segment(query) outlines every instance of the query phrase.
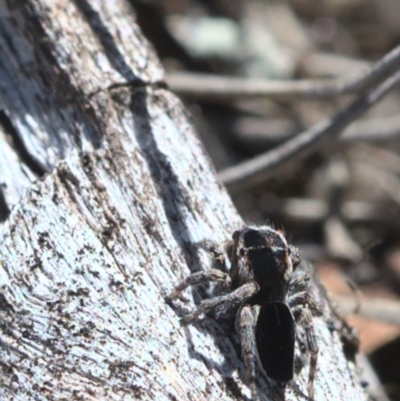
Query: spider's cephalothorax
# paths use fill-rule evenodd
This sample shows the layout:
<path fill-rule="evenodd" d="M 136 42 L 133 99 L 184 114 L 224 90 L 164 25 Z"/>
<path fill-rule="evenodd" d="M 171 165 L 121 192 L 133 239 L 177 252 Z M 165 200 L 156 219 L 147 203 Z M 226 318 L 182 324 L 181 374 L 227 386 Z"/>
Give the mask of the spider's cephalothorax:
<path fill-rule="evenodd" d="M 232 265 L 231 277 L 233 286 L 238 287 L 250 281 L 255 281 L 259 287 L 257 294 L 261 302 L 282 302 L 285 297 L 290 279 L 292 275 L 295 262 L 291 255 L 291 250 L 281 232 L 275 230 L 267 226 L 257 228 L 246 228 L 233 234 L 233 242 L 230 251 L 231 255 L 229 255 Z"/>
<path fill-rule="evenodd" d="M 207 247 L 212 248 L 220 267 L 195 273 L 187 277 L 167 298 L 171 300 L 179 296 L 182 291 L 189 286 L 206 282 L 221 282 L 217 289 L 225 289 L 225 292 L 214 297 L 204 300 L 196 310 L 182 318 L 183 323 L 190 323 L 201 315 L 216 309 L 223 310 L 237 308 L 236 326 L 240 332 L 242 352 L 253 400 L 258 399 L 256 388 L 256 368 L 259 363 L 268 377 L 280 383 L 287 383 L 293 379 L 296 332 L 296 323 L 302 321 L 308 350 L 311 356 L 309 373 L 308 394 L 312 400 L 314 393 L 314 381 L 318 350 L 313 325 L 312 312 L 318 313 L 318 309 L 308 290 L 309 278 L 307 274 L 295 269 L 300 262 L 298 249 L 288 245 L 283 233 L 268 226 L 248 227 L 234 233 L 233 239 L 226 244 L 225 248 L 231 267 L 227 270 L 222 251 L 216 251 L 215 247 L 207 243 Z"/>

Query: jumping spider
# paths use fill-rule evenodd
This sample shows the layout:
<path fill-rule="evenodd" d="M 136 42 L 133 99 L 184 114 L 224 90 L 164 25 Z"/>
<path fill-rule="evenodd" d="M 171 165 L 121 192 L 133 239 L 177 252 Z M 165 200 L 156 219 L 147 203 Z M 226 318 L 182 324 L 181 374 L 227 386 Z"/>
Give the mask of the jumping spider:
<path fill-rule="evenodd" d="M 288 245 L 283 233 L 268 226 L 254 227 L 250 226 L 233 233 L 233 239 L 224 246 L 231 266 L 228 271 L 223 252 L 216 252 L 220 268 L 214 268 L 192 274 L 179 284 L 167 298 L 171 300 L 178 297 L 184 289 L 190 286 L 206 282 L 219 282 L 218 289 L 225 289 L 222 294 L 202 301 L 196 310 L 182 318 L 183 324 L 189 324 L 202 315 L 216 309 L 229 310 L 236 307 L 236 326 L 241 336 L 241 348 L 253 401 L 258 399 L 256 387 L 256 368 L 261 365 L 267 376 L 283 386 L 293 379 L 295 360 L 296 325 L 300 320 L 304 328 L 306 343 L 310 356 L 310 363 L 308 385 L 308 395 L 311 400 L 314 396 L 314 381 L 317 364 L 318 347 L 313 324 L 313 314 L 318 314 L 318 309 L 308 290 L 309 276 L 304 272 L 295 268 L 300 264 L 299 251 L 295 247 Z"/>

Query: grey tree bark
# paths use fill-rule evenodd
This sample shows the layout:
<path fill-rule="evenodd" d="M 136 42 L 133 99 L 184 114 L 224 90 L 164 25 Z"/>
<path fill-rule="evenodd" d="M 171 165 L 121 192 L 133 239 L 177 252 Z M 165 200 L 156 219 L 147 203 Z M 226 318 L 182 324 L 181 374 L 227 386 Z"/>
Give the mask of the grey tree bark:
<path fill-rule="evenodd" d="M 134 10 L 126 0 L 0 0 L 0 216 L 3 221 L 0 228 L 0 400 L 238 400 L 250 398 L 237 337 L 229 324 L 208 319 L 186 328 L 179 327 L 179 313 L 164 302 L 164 296 L 186 275 L 207 265 L 209 257 L 193 244 L 204 239 L 222 241 L 243 224 L 223 187 L 216 182 L 215 174 L 193 130 L 190 119 L 179 100 L 165 88 L 163 70 L 150 44 L 146 42 L 136 24 Z M 319 296 L 325 315 L 315 319 L 320 350 L 318 369 L 315 385 L 316 400 L 366 400 L 366 395 L 361 385 L 356 366 L 344 357 L 338 331 L 329 327 L 330 309 L 324 298 Z M 187 291 L 187 310 L 193 309 L 200 293 Z M 307 372 L 306 367 L 295 381 L 306 392 Z M 260 388 L 266 400 L 272 397 L 266 382 L 260 377 Z M 298 399 L 298 394 L 288 385 L 286 400 Z"/>

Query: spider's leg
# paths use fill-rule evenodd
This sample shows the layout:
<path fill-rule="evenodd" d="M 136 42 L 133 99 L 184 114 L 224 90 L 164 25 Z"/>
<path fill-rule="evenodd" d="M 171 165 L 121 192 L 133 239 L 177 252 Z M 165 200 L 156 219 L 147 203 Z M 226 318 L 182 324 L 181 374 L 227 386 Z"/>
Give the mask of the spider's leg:
<path fill-rule="evenodd" d="M 307 306 L 314 316 L 321 316 L 322 313 L 317 303 L 312 295 L 309 291 L 302 291 L 288 296 L 286 300 L 287 305 L 292 309 L 297 307 L 300 306 Z"/>
<path fill-rule="evenodd" d="M 252 399 L 254 401 L 258 400 L 256 385 L 256 358 L 257 352 L 254 329 L 255 325 L 255 318 L 252 311 L 252 307 L 249 305 L 244 305 L 238 312 L 237 319 L 237 323 L 240 334 L 242 357 L 245 364 L 249 387 L 250 387 Z"/>
<path fill-rule="evenodd" d="M 173 291 L 167 296 L 167 300 L 172 300 L 178 297 L 184 289 L 185 290 L 187 287 L 207 282 L 220 282 L 229 289 L 230 283 L 230 278 L 228 274 L 220 270 L 216 269 L 207 269 L 209 270 L 200 271 L 192 274 L 175 287 Z"/>
<path fill-rule="evenodd" d="M 296 346 L 295 350 L 294 361 L 294 371 L 296 374 L 300 374 L 299 373 L 304 366 L 303 356 L 302 355 L 299 349 Z"/>
<path fill-rule="evenodd" d="M 292 276 L 290 280 L 289 286 L 288 293 L 291 294 L 306 290 L 309 285 L 310 280 L 310 276 L 306 273 L 302 271 L 296 271 Z"/>
<path fill-rule="evenodd" d="M 314 381 L 316 372 L 317 364 L 317 360 L 319 348 L 318 347 L 317 340 L 313 323 L 313 317 L 311 312 L 308 308 L 301 305 L 299 305 L 291 309 L 296 319 L 302 319 L 305 332 L 306 336 L 307 346 L 310 353 L 310 365 L 308 385 L 308 395 L 311 400 L 315 399 L 314 398 Z"/>
<path fill-rule="evenodd" d="M 304 272 L 297 272 L 292 278 L 290 282 L 287 297 L 286 302 L 291 309 L 299 305 L 307 306 L 312 312 L 314 316 L 320 316 L 321 312 L 312 294 L 308 289 L 309 285 L 310 278 L 308 274 Z"/>
<path fill-rule="evenodd" d="M 231 293 L 215 297 L 202 301 L 199 307 L 193 312 L 187 315 L 181 319 L 182 323 L 186 324 L 190 323 L 197 318 L 202 314 L 206 314 L 217 307 L 224 307 L 222 306 L 231 307 L 236 306 L 242 303 L 253 295 L 259 290 L 259 286 L 254 282 L 250 282 L 241 286 Z"/>
<path fill-rule="evenodd" d="M 222 245 L 209 240 L 204 240 L 195 244 L 202 248 L 212 255 L 212 259 L 211 263 L 213 268 L 221 270 L 227 272 L 228 270 L 226 256 L 225 246 L 220 246 Z"/>

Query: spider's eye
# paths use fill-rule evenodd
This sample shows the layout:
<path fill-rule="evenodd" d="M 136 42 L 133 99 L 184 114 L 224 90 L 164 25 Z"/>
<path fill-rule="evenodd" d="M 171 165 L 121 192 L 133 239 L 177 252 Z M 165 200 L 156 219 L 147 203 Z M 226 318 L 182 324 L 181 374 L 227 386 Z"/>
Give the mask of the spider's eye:
<path fill-rule="evenodd" d="M 246 252 L 244 247 L 243 247 L 239 249 L 239 254 L 240 256 L 244 256 Z"/>

